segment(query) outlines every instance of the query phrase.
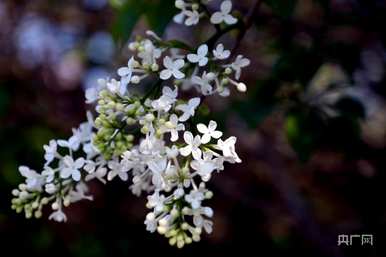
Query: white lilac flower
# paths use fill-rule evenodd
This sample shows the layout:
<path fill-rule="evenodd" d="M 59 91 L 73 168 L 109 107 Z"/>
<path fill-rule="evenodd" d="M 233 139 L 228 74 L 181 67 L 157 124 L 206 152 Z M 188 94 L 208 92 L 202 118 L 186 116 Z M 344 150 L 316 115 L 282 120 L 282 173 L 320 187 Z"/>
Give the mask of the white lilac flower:
<path fill-rule="evenodd" d="M 160 76 L 161 79 L 163 80 L 167 80 L 171 78 L 172 76 L 176 78 L 177 79 L 183 79 L 185 76 L 185 74 L 179 70 L 182 69 L 185 64 L 185 61 L 182 59 L 178 59 L 174 61 L 168 56 L 166 56 L 163 62 L 165 69 L 161 71 Z"/>
<path fill-rule="evenodd" d="M 212 160 L 212 154 L 209 152 L 205 152 L 203 155 L 203 159 L 197 159 L 192 161 L 191 164 L 192 169 L 197 171 L 197 172 L 201 177 L 201 179 L 205 182 L 209 181 L 211 177 L 212 172 L 217 169 L 218 165 L 217 166 L 216 160 Z"/>
<path fill-rule="evenodd" d="M 211 82 L 213 82 L 216 76 L 217 75 L 212 72 L 210 72 L 208 73 L 204 72 L 202 76 L 202 77 L 197 76 L 193 76 L 191 81 L 192 81 L 193 84 L 196 84 L 200 86 L 200 89 L 203 95 L 209 95 L 213 93 L 213 88 L 211 84 Z"/>
<path fill-rule="evenodd" d="M 224 45 L 220 43 L 220 44 L 217 45 L 216 49 L 213 50 L 213 54 L 215 58 L 216 59 L 220 60 L 224 60 L 230 57 L 231 53 L 229 50 L 224 50 Z"/>
<path fill-rule="evenodd" d="M 106 184 L 106 180 L 104 179 L 107 173 L 107 168 L 103 167 L 98 167 L 94 172 L 90 173 L 85 177 L 85 181 L 89 181 L 95 178 L 102 182 L 102 183 Z"/>
<path fill-rule="evenodd" d="M 162 212 L 165 206 L 164 204 L 166 199 L 164 195 L 160 195 L 158 191 L 155 191 L 153 194 L 147 197 L 148 201 L 147 206 L 149 208 L 154 208 L 154 212 L 157 213 L 158 213 Z"/>
<path fill-rule="evenodd" d="M 201 208 L 194 209 L 191 211 L 191 215 L 193 215 L 193 223 L 196 227 L 200 228 L 204 228 L 207 233 L 210 234 L 212 231 L 213 222 L 209 220 L 204 218 L 203 215 L 208 216 L 206 217 L 211 218 L 213 215 L 213 210 L 209 207 L 199 207 Z"/>
<path fill-rule="evenodd" d="M 42 175 L 45 176 L 45 182 L 47 183 L 51 183 L 54 179 L 56 171 L 50 167 L 48 166 L 46 166 L 42 172 Z"/>
<path fill-rule="evenodd" d="M 78 183 L 75 187 L 75 190 L 71 190 L 69 193 L 69 199 L 71 203 L 73 203 L 84 199 L 89 200 L 93 200 L 93 197 L 85 194 L 88 192 L 88 188 L 86 184 L 81 182 L 82 183 Z"/>
<path fill-rule="evenodd" d="M 66 222 L 67 220 L 67 218 L 63 211 L 60 209 L 50 214 L 49 219 L 52 219 L 56 221 L 57 222 Z"/>
<path fill-rule="evenodd" d="M 178 116 L 174 114 L 172 114 L 169 119 L 169 121 L 165 123 L 165 132 L 170 132 L 171 134 L 171 138 L 169 139 L 173 142 L 177 141 L 179 137 L 178 131 L 184 131 L 185 129 L 185 128 L 184 124 L 180 123 L 179 124 Z"/>
<path fill-rule="evenodd" d="M 198 49 L 196 54 L 189 54 L 187 55 L 187 59 L 192 63 L 199 63 L 197 64 L 201 67 L 204 66 L 208 63 L 209 59 L 207 57 L 208 51 L 208 47 L 205 43 L 198 48 Z"/>
<path fill-rule="evenodd" d="M 121 81 L 122 85 L 126 85 L 125 86 L 130 83 L 133 73 L 133 69 L 136 67 L 137 63 L 133 56 L 131 57 L 128 62 L 127 66 L 119 68 L 117 72 L 120 77 L 121 77 Z M 125 90 L 123 90 L 127 87 L 121 87 L 120 92 L 121 96 L 125 94 Z"/>
<path fill-rule="evenodd" d="M 143 45 L 143 51 L 142 51 L 138 53 L 138 57 L 141 58 L 142 62 L 142 64 L 147 65 L 151 65 L 157 62 L 156 61 L 156 60 L 161 57 L 162 52 L 161 49 L 158 48 L 154 46 L 153 42 L 150 40 L 144 40 Z M 153 36 L 155 35 L 156 37 L 155 33 Z"/>
<path fill-rule="evenodd" d="M 187 104 L 183 104 L 176 106 L 176 108 L 175 109 L 183 112 L 183 113 L 179 118 L 179 120 L 183 122 L 188 120 L 191 117 L 195 115 L 195 111 L 196 109 L 199 105 L 201 101 L 200 102 L 200 98 L 193 98 L 189 100 Z"/>
<path fill-rule="evenodd" d="M 106 85 L 107 81 L 104 79 L 98 79 L 97 84 L 97 86 L 93 87 L 87 88 L 85 92 L 86 103 L 90 104 L 95 102 L 98 100 L 100 91 L 106 87 Z"/>
<path fill-rule="evenodd" d="M 128 179 L 128 173 L 127 175 L 128 169 L 124 166 L 126 165 L 121 165 L 121 163 L 117 160 L 113 160 L 108 162 L 108 166 L 110 170 L 107 177 L 108 181 L 110 181 L 117 176 L 123 181 L 127 181 Z"/>
<path fill-rule="evenodd" d="M 205 199 L 204 195 L 201 191 L 197 190 L 193 190 L 187 195 L 185 195 L 185 200 L 192 205 L 192 209 L 196 209 L 200 207 L 201 206 L 201 202 Z"/>
<path fill-rule="evenodd" d="M 214 24 L 219 24 L 224 22 L 229 25 L 231 25 L 237 23 L 237 19 L 235 18 L 230 14 L 232 10 L 232 2 L 230 1 L 223 1 L 221 5 L 220 10 L 219 12 L 215 12 L 211 17 L 210 21 Z"/>
<path fill-rule="evenodd" d="M 27 189 L 31 191 L 41 191 L 43 185 L 45 181 L 45 177 L 39 174 L 35 171 L 25 166 L 20 166 L 19 169 L 20 174 L 26 178 L 26 181 Z"/>
<path fill-rule="evenodd" d="M 209 123 L 209 125 L 207 126 L 201 123 L 197 125 L 197 128 L 199 132 L 203 134 L 203 135 L 201 138 L 201 142 L 202 144 L 206 144 L 210 142 L 211 138 L 218 139 L 222 136 L 223 133 L 220 131 L 216 130 L 217 126 L 217 124 L 215 121 L 211 120 Z"/>
<path fill-rule="evenodd" d="M 182 12 L 187 18 L 186 17 L 185 24 L 186 26 L 190 26 L 198 24 L 198 23 L 200 19 L 200 14 L 196 10 L 190 11 L 191 10 L 186 10 Z"/>
<path fill-rule="evenodd" d="M 81 173 L 80 170 L 84 165 L 85 161 L 84 158 L 79 158 L 75 160 L 70 156 L 65 156 L 61 161 L 61 165 L 60 176 L 61 178 L 66 179 L 70 177 L 75 181 L 80 181 L 81 177 Z"/>
<path fill-rule="evenodd" d="M 224 141 L 221 139 L 218 140 L 217 147 L 219 149 L 223 152 L 223 156 L 227 159 L 226 160 L 232 163 L 241 163 L 241 159 L 238 156 L 235 150 L 235 145 L 237 140 L 236 137 L 232 136 Z"/>
<path fill-rule="evenodd" d="M 153 175 L 152 178 L 152 182 L 156 187 L 157 188 L 163 188 L 165 183 L 162 174 L 166 170 L 168 163 L 167 159 L 166 158 L 162 158 L 158 160 L 152 160 L 147 163 L 149 168 L 151 171 Z"/>
<path fill-rule="evenodd" d="M 152 106 L 155 110 L 160 111 L 168 112 L 176 101 L 177 93 L 178 95 L 177 87 L 173 90 L 169 87 L 165 86 L 162 90 L 162 95 L 159 99 L 155 100 L 151 103 Z"/>
<path fill-rule="evenodd" d="M 235 72 L 235 77 L 237 80 L 240 79 L 241 73 L 241 69 L 250 65 L 250 60 L 246 58 L 245 59 L 242 55 L 238 55 L 236 58 L 236 59 L 230 66 L 236 73 Z"/>
<path fill-rule="evenodd" d="M 158 221 L 157 221 L 154 213 L 152 212 L 151 212 L 147 214 L 146 217 L 144 224 L 146 225 L 146 230 L 152 233 L 156 231 L 157 227 L 157 225 Z"/>
<path fill-rule="evenodd" d="M 179 153 L 178 147 L 175 145 L 173 145 L 173 146 L 169 148 L 170 147 L 166 147 L 166 151 L 167 157 L 172 159 L 177 157 Z"/>
<path fill-rule="evenodd" d="M 194 159 L 200 159 L 201 157 L 202 150 L 199 148 L 201 144 L 201 140 L 200 136 L 196 135 L 198 136 L 193 137 L 193 135 L 190 131 L 186 131 L 184 134 L 184 140 L 187 145 L 184 147 L 180 148 L 180 152 L 182 156 L 189 156 L 191 153 Z"/>
<path fill-rule="evenodd" d="M 57 192 L 57 188 L 55 184 L 51 183 L 47 184 L 45 186 L 45 191 L 49 194 L 55 194 L 53 193 Z"/>
<path fill-rule="evenodd" d="M 58 140 L 57 143 L 59 146 L 68 148 L 74 151 L 78 150 L 81 143 L 81 139 L 79 134 L 78 133 L 74 133 L 68 140 Z"/>
<path fill-rule="evenodd" d="M 50 140 L 49 144 L 48 145 L 44 145 L 43 147 L 45 151 L 45 153 L 44 157 L 46 161 L 46 165 L 47 165 L 53 161 L 57 154 L 57 144 L 55 140 Z"/>
<path fill-rule="evenodd" d="M 107 82 L 106 86 L 109 91 L 114 94 L 118 94 L 122 96 L 123 95 L 126 93 L 127 89 L 127 84 L 117 80 L 113 79 L 111 79 L 111 80 Z"/>

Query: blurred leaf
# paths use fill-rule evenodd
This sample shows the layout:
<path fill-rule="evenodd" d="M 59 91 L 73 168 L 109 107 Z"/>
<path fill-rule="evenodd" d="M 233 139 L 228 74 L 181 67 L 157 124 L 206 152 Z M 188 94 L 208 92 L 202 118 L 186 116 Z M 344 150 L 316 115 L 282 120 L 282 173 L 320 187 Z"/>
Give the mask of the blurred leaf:
<path fill-rule="evenodd" d="M 290 17 L 293 13 L 294 10 L 297 3 L 297 0 L 266 0 L 265 3 L 272 8 L 273 13 L 281 17 L 286 18 Z"/>
<path fill-rule="evenodd" d="M 172 19 L 176 12 L 176 8 L 174 6 L 174 0 L 160 0 L 156 1 L 153 1 L 156 3 L 150 3 L 146 5 L 146 17 L 152 30 L 153 30 L 160 35 L 162 35 L 166 27 Z"/>
<path fill-rule="evenodd" d="M 159 0 L 149 1 L 127 0 L 122 3 L 120 2 L 112 4 L 117 10 L 117 14 L 116 19 L 113 25 L 112 32 L 115 38 L 124 41 L 124 42 L 128 40 L 134 27 L 142 15 L 144 16 L 148 22 L 151 29 L 155 31 L 157 34 L 162 35 L 166 27 L 171 20 L 174 15 L 176 11 L 173 0 Z"/>
<path fill-rule="evenodd" d="M 292 147 L 296 152 L 300 160 L 304 162 L 308 160 L 311 156 L 314 149 L 316 148 L 317 142 L 320 136 L 320 131 L 323 131 L 323 124 L 316 113 L 311 110 L 304 108 L 300 108 L 290 112 L 287 117 L 285 127 L 288 140 Z"/>
<path fill-rule="evenodd" d="M 126 42 L 130 36 L 132 31 L 134 27 L 141 15 L 143 7 L 141 1 L 136 1 L 139 3 L 135 3 L 132 1 L 128 1 L 118 8 L 115 20 L 113 24 L 112 33 L 115 39 L 121 41 Z"/>

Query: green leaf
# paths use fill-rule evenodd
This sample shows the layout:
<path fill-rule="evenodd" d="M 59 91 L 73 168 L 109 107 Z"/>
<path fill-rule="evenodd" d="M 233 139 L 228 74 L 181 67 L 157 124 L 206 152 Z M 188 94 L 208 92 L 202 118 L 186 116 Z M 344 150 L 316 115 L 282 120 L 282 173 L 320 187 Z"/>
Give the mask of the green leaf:
<path fill-rule="evenodd" d="M 176 8 L 174 6 L 174 0 L 158 0 L 156 1 L 152 1 L 155 3 L 147 4 L 146 7 L 146 17 L 152 30 L 161 35 L 164 31 L 166 27 L 171 21 L 176 12 Z"/>
<path fill-rule="evenodd" d="M 115 39 L 118 41 L 126 42 L 130 36 L 133 29 L 140 17 L 142 13 L 142 3 L 137 4 L 133 4 L 132 1 L 127 1 L 118 9 L 116 17 L 112 27 L 112 33 Z"/>

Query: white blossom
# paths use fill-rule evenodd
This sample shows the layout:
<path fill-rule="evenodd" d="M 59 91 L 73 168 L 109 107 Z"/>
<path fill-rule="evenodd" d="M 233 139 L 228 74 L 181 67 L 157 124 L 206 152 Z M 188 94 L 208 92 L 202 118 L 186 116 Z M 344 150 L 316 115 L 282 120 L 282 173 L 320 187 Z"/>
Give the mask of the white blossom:
<path fill-rule="evenodd" d="M 201 205 L 201 203 L 204 199 L 204 195 L 201 191 L 197 190 L 192 190 L 189 194 L 185 196 L 185 200 L 189 203 L 190 203 L 193 209 L 196 209 L 200 207 Z"/>
<path fill-rule="evenodd" d="M 165 123 L 165 131 L 170 132 L 171 134 L 171 138 L 169 139 L 173 142 L 177 141 L 179 137 L 178 132 L 180 131 L 184 131 L 185 129 L 185 128 L 184 124 L 180 123 L 179 124 L 178 116 L 174 114 L 173 113 L 170 117 L 169 121 Z"/>
<path fill-rule="evenodd" d="M 49 217 L 49 219 L 52 219 L 56 221 L 57 222 L 66 222 L 67 220 L 67 218 L 63 211 L 60 209 L 52 213 Z"/>
<path fill-rule="evenodd" d="M 200 46 L 197 51 L 197 54 L 189 54 L 187 55 L 187 59 L 192 63 L 199 63 L 197 64 L 201 67 L 204 66 L 208 63 L 209 59 L 207 58 L 208 50 L 208 46 L 205 44 L 204 44 Z"/>
<path fill-rule="evenodd" d="M 197 172 L 201 177 L 204 182 L 206 182 L 210 180 L 212 172 L 217 168 L 217 164 L 214 159 L 213 161 L 212 158 L 212 154 L 208 152 L 205 152 L 203 155 L 203 159 L 200 158 L 192 161 L 191 163 L 191 167 L 195 170 L 197 171 Z"/>
<path fill-rule="evenodd" d="M 189 100 L 187 104 L 182 104 L 177 106 L 175 109 L 183 112 L 183 113 L 179 118 L 179 120 L 183 122 L 188 120 L 190 117 L 194 116 L 196 108 L 198 107 L 201 101 L 200 102 L 200 98 L 193 98 Z"/>
<path fill-rule="evenodd" d="M 230 14 L 232 10 L 232 2 L 227 0 L 228 1 L 223 1 L 221 5 L 220 10 L 219 12 L 215 12 L 211 17 L 210 21 L 214 24 L 219 24 L 224 22 L 229 25 L 231 25 L 237 23 L 237 19 L 235 18 Z"/>
<path fill-rule="evenodd" d="M 45 153 L 44 157 L 46 161 L 46 165 L 47 165 L 53 161 L 57 154 L 57 144 L 55 140 L 50 140 L 49 144 L 48 145 L 44 145 L 43 147 L 45 151 Z"/>
<path fill-rule="evenodd" d="M 241 159 L 238 156 L 235 150 L 235 145 L 237 140 L 236 137 L 230 137 L 224 141 L 221 139 L 218 140 L 217 147 L 223 152 L 223 156 L 229 161 L 232 163 L 236 162 L 237 163 L 241 163 Z"/>
<path fill-rule="evenodd" d="M 200 86 L 200 89 L 203 95 L 209 95 L 213 93 L 213 88 L 211 84 L 214 80 L 216 76 L 217 75 L 212 72 L 210 72 L 208 73 L 204 72 L 202 76 L 202 77 L 197 76 L 193 76 L 192 79 L 192 83 L 196 84 Z"/>
<path fill-rule="evenodd" d="M 218 139 L 222 136 L 223 133 L 220 131 L 216 130 L 217 126 L 217 124 L 215 121 L 211 120 L 209 123 L 209 125 L 207 126 L 201 123 L 197 125 L 197 128 L 199 132 L 203 134 L 203 135 L 201 138 L 201 142 L 202 144 L 206 144 L 210 142 L 211 138 Z"/>
<path fill-rule="evenodd" d="M 217 45 L 216 49 L 213 50 L 213 54 L 216 59 L 220 60 L 224 60 L 230 57 L 231 53 L 229 50 L 225 50 L 224 47 L 224 45 L 220 43 L 220 44 Z"/>
<path fill-rule="evenodd" d="M 80 181 L 81 177 L 81 173 L 80 170 L 84 165 L 85 161 L 84 158 L 79 158 L 75 160 L 70 156 L 65 156 L 61 161 L 61 165 L 62 167 L 60 173 L 61 178 L 65 179 L 71 177 L 75 181 Z"/>
<path fill-rule="evenodd" d="M 158 191 L 155 191 L 153 194 L 147 197 L 148 201 L 147 206 L 150 208 L 154 208 L 154 211 L 157 213 L 162 212 L 162 211 L 164 208 L 165 196 L 161 194 L 161 196 Z"/>
<path fill-rule="evenodd" d="M 160 76 L 161 79 L 163 80 L 167 80 L 171 78 L 172 76 L 176 78 L 177 79 L 181 79 L 185 77 L 185 74 L 179 70 L 185 65 L 185 63 L 183 59 L 178 59 L 174 61 L 168 56 L 166 56 L 163 62 L 165 69 L 161 71 Z"/>
<path fill-rule="evenodd" d="M 114 177 L 118 176 L 122 181 L 127 181 L 128 179 L 128 173 L 127 175 L 128 169 L 117 160 L 113 160 L 108 162 L 108 166 L 110 170 L 108 174 L 107 178 L 110 182 Z"/>
<path fill-rule="evenodd" d="M 231 64 L 231 68 L 236 72 L 235 77 L 236 79 L 240 79 L 241 73 L 241 69 L 250 65 L 250 60 L 246 58 L 245 59 L 242 55 L 238 55 L 236 58 L 236 60 Z"/>
<path fill-rule="evenodd" d="M 155 110 L 160 111 L 168 112 L 172 106 L 176 101 L 177 94 L 177 90 L 176 86 L 174 90 L 173 90 L 169 87 L 164 87 L 162 91 L 162 96 L 158 99 L 153 101 L 151 105 Z"/>
<path fill-rule="evenodd" d="M 137 63 L 133 56 L 131 57 L 128 62 L 127 66 L 119 68 L 117 72 L 119 76 L 120 76 L 122 80 L 121 81 L 122 87 L 121 85 L 119 93 L 123 96 L 126 92 L 126 85 L 130 83 L 133 73 L 133 69 L 136 67 Z"/>
<path fill-rule="evenodd" d="M 201 144 L 201 140 L 200 136 L 196 135 L 198 136 L 193 137 L 193 135 L 190 131 L 186 131 L 184 134 L 184 140 L 187 145 L 185 147 L 181 148 L 180 147 L 180 151 L 181 155 L 186 156 L 192 154 L 193 158 L 196 159 L 200 159 L 201 157 L 202 150 L 199 148 Z"/>
<path fill-rule="evenodd" d="M 25 166 L 20 166 L 19 169 L 20 174 L 26 178 L 27 189 L 33 191 L 40 191 L 42 188 L 43 183 L 44 185 L 44 176 L 43 176 L 39 174 L 35 171 Z"/>

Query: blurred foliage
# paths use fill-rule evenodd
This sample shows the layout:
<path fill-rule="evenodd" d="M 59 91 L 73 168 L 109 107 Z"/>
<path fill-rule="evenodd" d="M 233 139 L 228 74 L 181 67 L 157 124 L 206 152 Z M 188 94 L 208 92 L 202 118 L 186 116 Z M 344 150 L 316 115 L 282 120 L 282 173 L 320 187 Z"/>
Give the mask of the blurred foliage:
<path fill-rule="evenodd" d="M 112 32 L 116 39 L 126 41 L 130 36 L 132 30 L 140 18 L 145 18 L 149 25 L 151 29 L 157 33 L 162 35 L 163 31 L 170 22 L 176 11 L 173 0 L 160 0 L 146 1 L 130 0 L 126 0 L 119 3 L 115 3 L 115 1 L 112 1 L 112 5 L 116 10 L 117 14 L 112 28 Z"/>

